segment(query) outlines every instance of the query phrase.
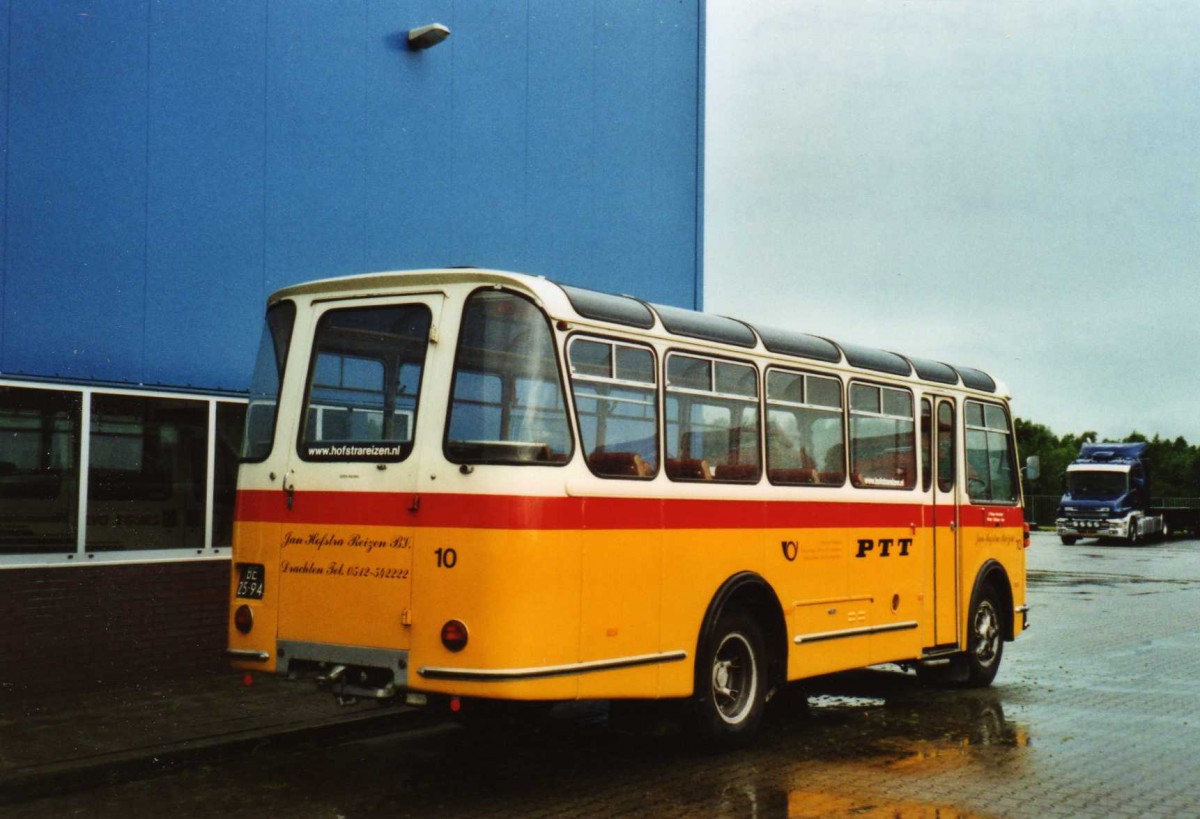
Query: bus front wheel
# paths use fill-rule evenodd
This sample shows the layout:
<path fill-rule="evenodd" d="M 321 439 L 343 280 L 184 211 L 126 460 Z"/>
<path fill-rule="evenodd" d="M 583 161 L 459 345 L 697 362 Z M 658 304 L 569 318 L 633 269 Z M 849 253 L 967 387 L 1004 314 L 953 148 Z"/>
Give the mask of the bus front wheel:
<path fill-rule="evenodd" d="M 735 611 L 722 614 L 698 660 L 696 673 L 695 726 L 700 734 L 720 744 L 735 744 L 748 740 L 757 730 L 765 709 L 767 664 L 762 631 L 757 622 L 744 611 Z"/>
<path fill-rule="evenodd" d="M 998 671 L 1002 657 L 1004 640 L 1002 632 L 1003 622 L 1001 618 L 997 594 L 991 587 L 985 586 L 979 593 L 973 604 L 968 622 L 967 677 L 964 684 L 968 687 L 987 687 L 992 683 Z"/>

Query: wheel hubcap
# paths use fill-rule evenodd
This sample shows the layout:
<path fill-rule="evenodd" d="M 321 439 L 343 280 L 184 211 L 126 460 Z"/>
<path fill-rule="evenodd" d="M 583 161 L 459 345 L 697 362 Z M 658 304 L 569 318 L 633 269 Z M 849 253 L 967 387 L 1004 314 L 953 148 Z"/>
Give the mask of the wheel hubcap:
<path fill-rule="evenodd" d="M 754 655 L 745 637 L 739 633 L 726 635 L 715 655 L 711 675 L 711 690 L 718 714 L 727 723 L 734 724 L 743 720 L 752 708 L 758 681 Z"/>
<path fill-rule="evenodd" d="M 994 609 L 990 601 L 986 600 L 980 605 L 975 617 L 974 628 L 976 640 L 975 656 L 980 665 L 986 667 L 991 665 L 995 660 L 999 649 L 1000 639 L 999 622 Z"/>

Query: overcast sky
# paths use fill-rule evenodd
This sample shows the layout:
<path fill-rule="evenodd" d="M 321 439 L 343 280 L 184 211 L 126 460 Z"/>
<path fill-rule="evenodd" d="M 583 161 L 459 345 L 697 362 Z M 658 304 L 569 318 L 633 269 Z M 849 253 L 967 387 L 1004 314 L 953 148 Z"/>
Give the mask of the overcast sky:
<path fill-rule="evenodd" d="M 866 2 L 862 0 L 708 0 L 706 25 L 705 310 L 983 369 L 1008 384 L 1017 416 L 1045 424 L 1059 434 L 1095 430 L 1107 438 L 1135 431 L 1200 443 L 1200 3 L 1080 0 L 1045 2 Z"/>

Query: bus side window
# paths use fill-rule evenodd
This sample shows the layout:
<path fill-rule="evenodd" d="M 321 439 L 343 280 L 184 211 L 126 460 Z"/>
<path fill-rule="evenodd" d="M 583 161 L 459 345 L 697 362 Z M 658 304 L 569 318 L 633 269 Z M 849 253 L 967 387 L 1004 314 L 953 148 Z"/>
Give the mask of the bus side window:
<path fill-rule="evenodd" d="M 447 458 L 454 463 L 490 463 L 563 465 L 570 459 L 573 445 L 557 356 L 548 319 L 530 300 L 511 292 L 489 289 L 475 291 L 465 303 L 456 356 L 444 450 Z"/>
<path fill-rule="evenodd" d="M 966 401 L 966 461 L 968 493 L 972 502 L 1010 504 L 1017 502 L 1017 484 L 1011 433 L 1006 409 L 1000 405 L 973 401 Z"/>
<path fill-rule="evenodd" d="M 757 483 L 761 475 L 759 439 L 758 371 L 750 364 L 676 353 L 667 356 L 666 403 L 666 470 L 669 478 L 682 481 L 711 480 L 745 483 Z"/>
<path fill-rule="evenodd" d="M 635 478 L 653 478 L 658 472 L 658 428 L 656 367 L 653 352 L 648 348 L 598 338 L 576 337 L 569 343 L 568 354 L 572 392 L 574 397 L 580 436 L 587 464 L 593 473 L 602 477 Z"/>
<path fill-rule="evenodd" d="M 855 487 L 909 489 L 916 487 L 916 449 L 914 411 L 912 394 L 906 390 L 855 382 L 850 388 L 851 479 Z"/>
<path fill-rule="evenodd" d="M 834 378 L 772 368 L 767 375 L 767 456 L 768 478 L 773 484 L 794 485 L 841 485 L 845 482 L 843 405 L 840 380 Z"/>

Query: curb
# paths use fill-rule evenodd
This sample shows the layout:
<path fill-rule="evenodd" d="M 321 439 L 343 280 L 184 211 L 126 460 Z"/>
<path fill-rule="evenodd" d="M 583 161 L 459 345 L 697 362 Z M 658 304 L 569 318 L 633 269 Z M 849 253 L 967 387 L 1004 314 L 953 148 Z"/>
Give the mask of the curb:
<path fill-rule="evenodd" d="M 278 749 L 318 740 L 325 741 L 372 736 L 427 727 L 436 721 L 433 714 L 410 708 L 399 708 L 375 713 L 355 714 L 324 722 L 251 729 L 231 734 L 183 740 L 178 742 L 41 765 L 8 773 L 0 773 L 0 805 L 118 784 L 169 772 L 182 766 L 221 761 L 237 755 L 254 753 L 267 748 Z"/>

